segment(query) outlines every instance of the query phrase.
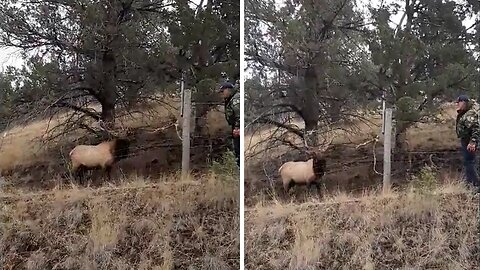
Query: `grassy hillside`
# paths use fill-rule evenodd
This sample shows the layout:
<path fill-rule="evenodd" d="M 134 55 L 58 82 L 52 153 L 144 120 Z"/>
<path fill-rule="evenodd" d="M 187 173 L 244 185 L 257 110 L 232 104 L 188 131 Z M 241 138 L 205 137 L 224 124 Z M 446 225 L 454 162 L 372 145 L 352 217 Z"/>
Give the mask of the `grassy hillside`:
<path fill-rule="evenodd" d="M 15 188 L 36 189 L 50 189 L 59 184 L 70 181 L 68 153 L 76 144 L 84 144 L 99 143 L 98 139 L 81 129 L 59 136 L 64 131 L 55 127 L 66 123 L 69 114 L 55 116 L 51 119 L 41 120 L 23 125 L 14 126 L 4 132 L 3 136 L 0 140 L 0 174 L 5 177 L 7 183 Z M 163 102 L 153 104 L 142 111 L 126 115 L 117 119 L 116 124 L 117 129 L 134 129 L 129 157 L 115 164 L 112 174 L 117 178 L 133 175 L 157 178 L 178 171 L 181 163 L 182 142 L 179 136 L 181 129 L 177 129 L 172 125 L 176 120 L 181 124 L 179 100 L 166 98 Z M 191 167 L 195 172 L 200 173 L 207 171 L 212 160 L 219 159 L 225 150 L 225 138 L 229 129 L 220 105 L 212 108 L 205 117 L 194 117 L 192 121 L 192 128 L 198 121 L 202 128 L 192 134 L 191 161 Z M 212 148 L 208 145 L 213 142 Z"/>
<path fill-rule="evenodd" d="M 64 125 L 73 114 L 67 113 L 43 120 L 39 120 L 22 125 L 12 126 L 5 131 L 0 139 L 0 172 L 8 171 L 18 167 L 27 166 L 49 159 L 58 159 L 60 150 L 57 145 L 74 145 L 77 140 L 81 137 L 87 135 L 83 129 L 75 130 L 70 133 L 52 140 L 47 140 L 48 137 L 54 137 L 62 133 L 63 128 L 55 128 L 58 126 Z M 163 126 L 173 118 L 178 117 L 178 100 L 169 99 L 163 104 L 158 104 L 154 106 L 147 111 L 134 113 L 117 119 L 116 128 L 138 128 L 148 126 L 153 129 Z M 53 153 L 52 149 L 59 150 Z M 92 107 L 91 109 L 100 109 Z M 46 157 L 45 155 L 51 155 Z"/>
<path fill-rule="evenodd" d="M 0 213 L 0 264 L 3 269 L 171 269 L 239 269 L 239 250 L 238 179 L 209 175 L 202 178 L 186 182 L 173 181 L 153 184 L 149 181 L 137 182 L 115 187 L 106 187 L 98 189 L 71 189 L 29 194 L 0 194 L 2 207 Z"/>
<path fill-rule="evenodd" d="M 337 132 L 331 149 L 325 153 L 327 172 L 323 179 L 323 197 L 319 196 L 316 189 L 310 190 L 297 186 L 289 195 L 283 192 L 277 170 L 282 163 L 289 160 L 306 160 L 306 155 L 281 147 L 265 151 L 266 143 L 255 144 L 268 138 L 270 129 L 262 130 L 259 134 L 247 135 L 246 146 L 250 154 L 261 153 L 249 160 L 246 166 L 246 204 L 245 223 L 246 269 L 446 269 L 478 269 L 480 265 L 480 195 L 474 196 L 461 179 L 462 162 L 454 127 L 455 111 L 452 106 L 446 106 L 439 117 L 440 121 L 436 123 L 415 125 L 407 133 L 409 155 L 403 156 L 394 153 L 392 167 L 394 188 L 390 194 L 381 194 L 382 175 L 382 166 L 383 150 L 381 141 L 359 146 L 380 132 L 380 117 L 369 118 L 371 125 L 359 123 L 357 133 Z"/>
<path fill-rule="evenodd" d="M 365 121 L 359 121 L 355 126 L 354 131 L 337 130 L 333 132 L 333 140 L 332 145 L 328 151 L 324 153 L 327 163 L 327 171 L 322 180 L 327 193 L 339 191 L 361 193 L 366 189 L 371 189 L 381 185 L 383 166 L 383 151 L 382 136 L 377 143 L 372 143 L 372 138 L 381 133 L 381 115 L 372 115 Z M 458 140 L 455 134 L 455 108 L 450 104 L 446 104 L 437 116 L 438 120 L 436 123 L 418 123 L 407 131 L 408 155 L 399 155 L 394 151 L 392 163 L 392 180 L 395 186 L 400 186 L 407 182 L 426 165 L 434 167 L 443 178 L 461 171 L 462 167 L 461 155 L 458 151 Z M 270 200 L 280 197 L 287 199 L 292 196 L 284 196 L 281 186 L 277 170 L 284 162 L 294 160 L 307 160 L 305 154 L 284 146 L 267 149 L 269 136 L 273 130 L 267 128 L 257 133 L 246 135 L 245 140 L 246 155 L 253 155 L 246 163 L 245 181 L 246 185 L 246 203 L 251 206 L 259 201 Z M 295 198 L 307 199 L 313 196 L 301 187 L 294 190 Z"/>
<path fill-rule="evenodd" d="M 476 269 L 480 268 L 479 229 L 479 197 L 473 197 L 459 184 L 448 184 L 426 193 L 413 189 L 406 193 L 394 193 L 383 196 L 372 194 L 354 198 L 345 195 L 333 196 L 322 202 L 312 200 L 302 204 L 280 202 L 259 204 L 246 211 L 246 269 L 446 269 Z"/>
<path fill-rule="evenodd" d="M 436 116 L 439 122 L 435 123 L 418 123 L 408 130 L 407 135 L 407 139 L 410 150 L 419 149 L 426 149 L 438 147 L 449 147 L 456 146 L 456 140 L 454 124 L 456 113 L 455 105 L 449 104 L 445 104 Z M 381 113 L 370 114 L 363 119 L 355 122 L 353 127 L 345 127 L 345 130 L 339 129 L 330 134 L 333 138 L 332 144 L 336 145 L 345 144 L 357 145 L 369 140 L 374 136 L 380 134 L 382 122 Z M 245 134 L 245 147 L 247 156 L 256 156 L 250 161 L 255 162 L 262 158 L 260 154 L 266 149 L 268 141 L 276 129 L 267 126 L 262 129 L 251 132 Z M 278 156 L 288 150 L 287 146 L 274 149 L 268 149 L 268 154 L 274 157 Z M 304 126 L 303 121 L 299 121 L 291 123 L 301 128 Z M 292 135 L 293 142 L 301 145 L 301 141 Z"/>

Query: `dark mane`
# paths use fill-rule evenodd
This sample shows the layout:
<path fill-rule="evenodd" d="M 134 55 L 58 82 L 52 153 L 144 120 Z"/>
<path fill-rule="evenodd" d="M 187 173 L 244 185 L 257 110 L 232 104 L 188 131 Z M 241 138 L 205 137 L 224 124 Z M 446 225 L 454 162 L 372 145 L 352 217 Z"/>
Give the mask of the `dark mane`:
<path fill-rule="evenodd" d="M 115 162 L 121 159 L 128 157 L 129 153 L 130 141 L 126 139 L 123 139 L 117 138 L 113 140 L 113 148 L 112 153 L 115 159 Z"/>
<path fill-rule="evenodd" d="M 316 153 L 314 153 L 311 158 L 313 159 L 313 168 L 315 176 L 318 178 L 322 177 L 325 174 L 326 170 L 326 161 L 320 154 Z"/>

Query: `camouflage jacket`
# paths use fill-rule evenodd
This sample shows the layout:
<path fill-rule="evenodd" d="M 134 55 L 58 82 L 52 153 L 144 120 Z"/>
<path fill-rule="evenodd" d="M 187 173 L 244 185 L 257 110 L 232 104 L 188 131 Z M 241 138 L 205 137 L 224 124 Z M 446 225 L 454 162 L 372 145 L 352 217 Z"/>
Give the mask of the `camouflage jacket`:
<path fill-rule="evenodd" d="M 472 100 L 469 105 L 469 108 L 464 112 L 459 112 L 456 119 L 456 133 L 458 138 L 466 140 L 477 143 L 480 141 L 480 110 L 479 106 L 476 102 Z"/>
<path fill-rule="evenodd" d="M 238 90 L 236 90 L 229 98 L 225 99 L 225 116 L 228 123 L 232 128 L 240 128 L 240 95 Z"/>

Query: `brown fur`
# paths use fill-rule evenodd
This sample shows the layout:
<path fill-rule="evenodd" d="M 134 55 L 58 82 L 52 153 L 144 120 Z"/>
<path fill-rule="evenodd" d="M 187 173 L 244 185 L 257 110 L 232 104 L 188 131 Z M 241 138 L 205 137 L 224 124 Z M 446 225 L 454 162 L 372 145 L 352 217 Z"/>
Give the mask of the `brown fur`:
<path fill-rule="evenodd" d="M 115 139 L 95 145 L 79 145 L 72 149 L 69 154 L 71 161 L 72 171 L 76 177 L 82 178 L 83 174 L 83 169 L 94 169 L 99 168 L 106 172 L 109 180 L 112 164 L 128 156 L 129 141 L 122 139 Z"/>
<path fill-rule="evenodd" d="M 285 163 L 280 167 L 278 171 L 281 177 L 284 190 L 287 194 L 291 187 L 298 185 L 306 185 L 310 187 L 314 185 L 320 190 L 320 181 L 321 177 L 325 174 L 326 160 L 315 154 L 312 158 L 307 161 L 290 161 Z"/>

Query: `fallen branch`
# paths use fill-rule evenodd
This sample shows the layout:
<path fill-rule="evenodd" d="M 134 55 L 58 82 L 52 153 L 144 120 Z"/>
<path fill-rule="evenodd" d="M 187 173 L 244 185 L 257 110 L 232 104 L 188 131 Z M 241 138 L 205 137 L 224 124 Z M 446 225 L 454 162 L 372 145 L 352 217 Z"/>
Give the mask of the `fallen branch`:
<path fill-rule="evenodd" d="M 373 151 L 373 169 L 375 173 L 379 175 L 383 175 L 383 174 L 377 171 L 376 168 L 377 159 L 376 158 L 376 145 L 379 140 L 379 136 L 377 135 L 372 139 L 367 141 L 356 146 L 355 149 L 357 149 L 362 146 L 364 146 L 368 144 L 373 142 L 373 147 L 372 145 Z"/>

